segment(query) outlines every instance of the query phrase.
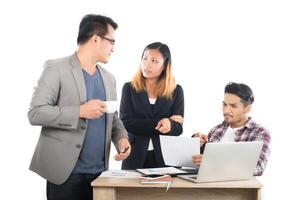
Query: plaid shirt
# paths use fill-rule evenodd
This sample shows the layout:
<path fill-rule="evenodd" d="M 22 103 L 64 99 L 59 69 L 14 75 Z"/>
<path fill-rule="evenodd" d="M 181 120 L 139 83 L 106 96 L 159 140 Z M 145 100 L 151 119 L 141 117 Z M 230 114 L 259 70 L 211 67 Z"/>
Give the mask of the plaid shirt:
<path fill-rule="evenodd" d="M 256 123 L 250 118 L 249 120 L 244 127 L 244 128 L 237 130 L 235 134 L 235 142 L 244 141 L 263 141 L 263 146 L 254 174 L 254 176 L 258 176 L 262 175 L 267 163 L 268 158 L 270 153 L 270 145 L 271 139 L 269 131 L 267 130 L 262 126 Z M 218 125 L 211 130 L 208 135 L 208 141 L 211 142 L 219 142 L 224 135 L 229 125 L 223 121 L 223 123 Z"/>

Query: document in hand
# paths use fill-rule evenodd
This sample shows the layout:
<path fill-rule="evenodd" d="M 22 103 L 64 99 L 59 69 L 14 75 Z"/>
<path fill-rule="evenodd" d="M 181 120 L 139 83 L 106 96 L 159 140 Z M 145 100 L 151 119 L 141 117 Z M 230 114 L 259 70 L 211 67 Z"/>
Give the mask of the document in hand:
<path fill-rule="evenodd" d="M 161 148 L 165 164 L 170 166 L 189 167 L 196 167 L 196 166 L 192 161 L 192 156 L 200 153 L 200 145 L 199 138 L 184 137 L 172 136 L 164 136 L 160 135 L 160 138 Z"/>

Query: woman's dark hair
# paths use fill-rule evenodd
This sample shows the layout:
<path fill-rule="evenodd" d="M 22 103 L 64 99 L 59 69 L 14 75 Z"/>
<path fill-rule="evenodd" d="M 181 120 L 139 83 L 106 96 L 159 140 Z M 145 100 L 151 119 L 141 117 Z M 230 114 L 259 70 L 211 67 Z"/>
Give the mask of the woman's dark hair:
<path fill-rule="evenodd" d="M 118 26 L 116 22 L 115 22 L 110 18 L 105 16 L 92 14 L 88 14 L 90 15 L 85 15 L 82 19 L 79 26 L 79 30 L 77 40 L 77 44 L 83 44 L 89 40 L 93 35 L 104 36 L 108 33 L 108 25 L 110 25 L 112 26 L 114 30 L 116 30 Z"/>
<path fill-rule="evenodd" d="M 233 94 L 241 98 L 241 102 L 246 106 L 252 104 L 254 101 L 254 96 L 252 91 L 250 87 L 245 84 L 241 83 L 237 83 L 231 82 L 225 86 L 225 93 L 232 94 Z"/>

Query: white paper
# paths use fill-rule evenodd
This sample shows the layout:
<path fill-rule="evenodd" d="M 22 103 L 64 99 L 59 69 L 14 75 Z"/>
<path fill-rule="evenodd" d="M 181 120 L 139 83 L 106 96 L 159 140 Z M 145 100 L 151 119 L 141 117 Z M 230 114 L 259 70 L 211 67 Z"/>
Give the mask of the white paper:
<path fill-rule="evenodd" d="M 105 171 L 101 173 L 100 177 L 104 177 L 119 178 L 140 178 L 141 176 L 142 175 L 134 170 L 107 170 L 109 171 Z"/>
<path fill-rule="evenodd" d="M 119 106 L 119 105 L 118 101 L 105 101 L 106 107 L 106 113 L 113 113 L 117 111 Z"/>
<path fill-rule="evenodd" d="M 197 167 L 192 161 L 192 156 L 198 154 L 200 154 L 200 143 L 199 138 L 184 137 L 174 136 L 166 136 L 160 135 L 160 138 L 161 148 L 164 160 L 166 165 L 174 166 L 191 167 Z"/>

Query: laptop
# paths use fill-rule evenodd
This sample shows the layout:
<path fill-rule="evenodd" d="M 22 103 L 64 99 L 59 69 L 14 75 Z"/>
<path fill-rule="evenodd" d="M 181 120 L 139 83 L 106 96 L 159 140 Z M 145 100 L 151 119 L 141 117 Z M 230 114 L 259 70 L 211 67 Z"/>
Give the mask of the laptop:
<path fill-rule="evenodd" d="M 236 180 L 241 180 L 248 179 L 252 178 L 256 166 L 263 146 L 263 142 L 259 141 L 254 141 L 252 142 L 227 142 L 211 143 L 207 143 L 204 151 L 203 158 L 198 171 L 198 174 L 194 175 L 178 175 L 180 178 L 194 182 L 198 183 L 205 182 L 229 181 Z"/>

